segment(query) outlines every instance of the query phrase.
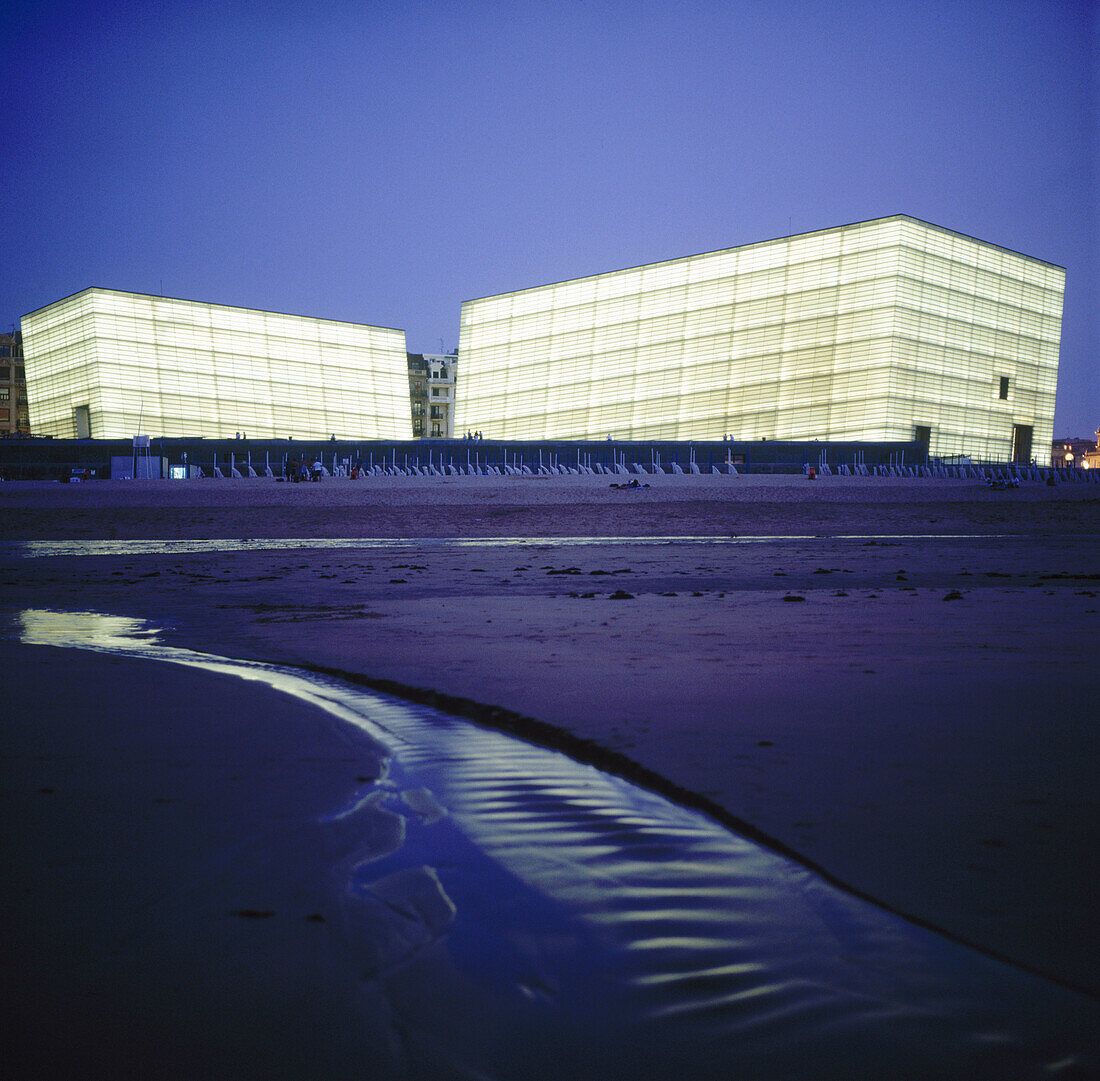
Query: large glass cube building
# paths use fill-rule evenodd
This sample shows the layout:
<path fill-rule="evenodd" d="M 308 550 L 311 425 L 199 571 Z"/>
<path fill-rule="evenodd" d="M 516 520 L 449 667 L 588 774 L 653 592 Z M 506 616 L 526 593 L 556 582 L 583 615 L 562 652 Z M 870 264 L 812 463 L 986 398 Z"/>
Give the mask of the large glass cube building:
<path fill-rule="evenodd" d="M 906 216 L 899 215 L 467 301 L 461 309 L 462 388 L 456 404 L 456 429 L 474 428 L 493 438 L 734 439 L 924 441 L 932 454 L 1026 461 L 1051 441 L 1065 271 L 1060 267 Z"/>
<path fill-rule="evenodd" d="M 400 439 L 411 438 L 405 340 L 401 330 L 91 288 L 32 312 L 22 319 L 28 398 L 32 404 L 34 433 L 59 437 L 128 438 L 134 435 L 229 437 L 371 438 Z"/>

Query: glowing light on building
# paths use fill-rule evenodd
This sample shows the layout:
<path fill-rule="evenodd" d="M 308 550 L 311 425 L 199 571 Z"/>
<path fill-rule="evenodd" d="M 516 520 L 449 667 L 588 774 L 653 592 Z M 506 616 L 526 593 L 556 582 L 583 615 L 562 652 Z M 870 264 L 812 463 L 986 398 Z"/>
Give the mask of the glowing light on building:
<path fill-rule="evenodd" d="M 1065 271 L 1061 268 L 906 216 L 895 216 L 468 301 L 461 308 L 462 388 L 456 404 L 456 430 L 473 427 L 494 438 L 746 439 L 926 441 L 932 454 L 1028 460 L 1034 447 L 1051 444 Z"/>
<path fill-rule="evenodd" d="M 140 431 L 155 436 L 257 437 L 348 438 L 411 438 L 404 332 L 400 330 L 92 288 L 44 307 L 22 319 L 28 396 L 32 403 L 34 434 L 62 437 L 129 438 Z"/>

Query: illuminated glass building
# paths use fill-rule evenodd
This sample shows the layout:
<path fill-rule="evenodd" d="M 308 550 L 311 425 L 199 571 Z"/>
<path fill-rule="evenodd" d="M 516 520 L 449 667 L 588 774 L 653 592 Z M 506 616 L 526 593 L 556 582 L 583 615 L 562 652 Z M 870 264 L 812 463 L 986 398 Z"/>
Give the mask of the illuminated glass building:
<path fill-rule="evenodd" d="M 404 332 L 400 330 L 91 288 L 32 312 L 22 319 L 28 396 L 33 405 L 34 434 L 63 437 L 128 438 L 134 435 L 229 437 L 373 438 L 404 439 L 411 436 Z"/>
<path fill-rule="evenodd" d="M 736 439 L 926 441 L 932 454 L 1026 460 L 1051 443 L 1065 271 L 1060 267 L 901 215 L 467 301 L 462 308 L 460 347 L 464 381 L 456 408 L 455 429 L 479 428 L 490 438 Z"/>

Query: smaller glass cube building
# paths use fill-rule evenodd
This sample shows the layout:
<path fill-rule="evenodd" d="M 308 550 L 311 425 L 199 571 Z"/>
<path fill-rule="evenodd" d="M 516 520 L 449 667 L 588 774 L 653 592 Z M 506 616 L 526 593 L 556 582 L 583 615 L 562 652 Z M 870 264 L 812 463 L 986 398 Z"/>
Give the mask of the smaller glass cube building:
<path fill-rule="evenodd" d="M 455 429 L 476 428 L 495 439 L 575 438 L 745 440 L 924 441 L 932 454 L 1028 461 L 1052 439 L 1065 271 L 1060 267 L 903 215 L 898 215 L 464 302 L 461 319 L 462 391 L 456 406 Z"/>
<path fill-rule="evenodd" d="M 22 317 L 28 396 L 33 405 L 34 434 L 74 438 L 129 438 L 134 435 L 275 438 L 408 439 L 411 435 L 404 331 L 400 330 L 94 288 L 89 288 Z"/>

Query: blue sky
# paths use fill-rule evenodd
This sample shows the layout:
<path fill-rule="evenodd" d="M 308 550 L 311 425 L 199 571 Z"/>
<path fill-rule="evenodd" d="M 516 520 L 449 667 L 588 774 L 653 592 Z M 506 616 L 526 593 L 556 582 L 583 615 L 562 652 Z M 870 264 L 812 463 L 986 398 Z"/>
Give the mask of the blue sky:
<path fill-rule="evenodd" d="M 0 323 L 5 331 L 27 312 L 90 285 L 400 327 L 414 352 L 454 347 L 462 299 L 901 212 L 1063 265 L 1068 270 L 1056 434 L 1087 434 L 1100 423 L 1100 9 L 1093 0 L 779 0 L 481 3 L 193 2 L 63 3 L 8 0 L 0 16 L 4 78 L 0 107 L 2 141 Z"/>

